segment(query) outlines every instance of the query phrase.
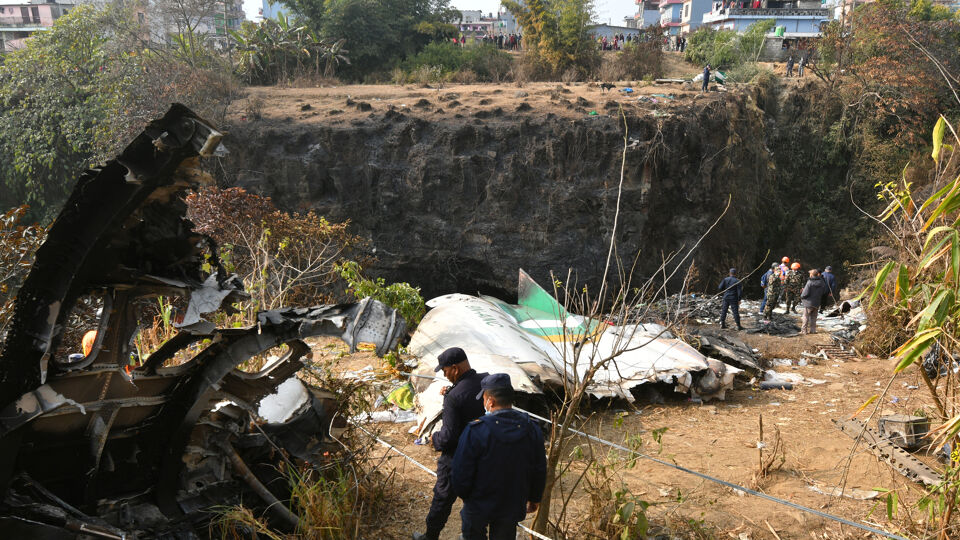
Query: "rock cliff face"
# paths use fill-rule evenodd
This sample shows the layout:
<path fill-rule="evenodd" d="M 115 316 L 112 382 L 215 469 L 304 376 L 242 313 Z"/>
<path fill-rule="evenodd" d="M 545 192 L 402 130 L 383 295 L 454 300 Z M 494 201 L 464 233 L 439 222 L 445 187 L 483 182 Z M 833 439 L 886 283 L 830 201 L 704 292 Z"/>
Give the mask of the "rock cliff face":
<path fill-rule="evenodd" d="M 408 109 L 378 110 L 348 122 L 261 121 L 234 125 L 226 142 L 232 152 L 224 175 L 240 186 L 271 196 L 284 209 L 313 209 L 333 220 L 351 220 L 356 232 L 369 238 L 379 260 L 375 274 L 421 286 L 426 296 L 449 292 L 484 292 L 512 296 L 520 266 L 546 286 L 552 272 L 565 279 L 569 268 L 582 284 L 596 286 L 603 272 L 615 212 L 624 146 L 624 120 L 609 106 L 602 115 L 504 114 L 420 118 Z M 767 248 L 762 238 L 773 161 L 764 141 L 765 119 L 751 90 L 680 100 L 665 113 L 631 106 L 625 110 L 628 139 L 615 255 L 636 281 L 657 274 L 662 258 L 693 247 L 730 202 L 729 210 L 686 263 L 694 262 L 708 284 L 732 266 L 756 266 Z"/>

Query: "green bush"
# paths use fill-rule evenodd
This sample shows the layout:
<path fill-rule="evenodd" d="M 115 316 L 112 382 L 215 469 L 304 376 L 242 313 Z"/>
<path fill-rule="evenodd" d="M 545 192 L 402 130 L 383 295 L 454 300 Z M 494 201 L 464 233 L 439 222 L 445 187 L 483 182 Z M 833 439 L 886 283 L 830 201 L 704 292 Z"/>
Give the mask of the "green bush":
<path fill-rule="evenodd" d="M 699 65 L 708 64 L 717 68 L 731 68 L 743 63 L 755 63 L 762 48 L 766 34 L 776 25 L 774 20 L 765 20 L 751 24 L 742 35 L 733 30 L 718 30 L 708 27 L 702 27 L 690 35 L 685 55 L 685 60 Z"/>
<path fill-rule="evenodd" d="M 420 322 L 426 310 L 424 299 L 420 294 L 420 288 L 411 286 L 407 283 L 394 283 L 387 286 L 383 278 L 369 279 L 363 275 L 361 266 L 353 261 L 347 261 L 336 267 L 348 285 L 348 290 L 358 299 L 369 297 L 382 302 L 396 309 L 404 319 L 411 331 Z"/>
<path fill-rule="evenodd" d="M 699 65 L 708 64 L 716 68 L 732 66 L 740 59 L 736 51 L 737 33 L 733 30 L 717 30 L 711 27 L 701 27 L 689 36 L 684 56 L 687 61 Z"/>
<path fill-rule="evenodd" d="M 745 83 L 755 82 L 761 78 L 767 78 L 771 76 L 775 77 L 775 75 L 770 69 L 766 68 L 755 62 L 748 62 L 736 66 L 723 73 L 727 76 L 727 81 Z"/>
<path fill-rule="evenodd" d="M 409 74 L 415 74 L 426 66 L 437 67 L 444 75 L 464 71 L 471 71 L 476 74 L 478 80 L 496 82 L 502 79 L 510 69 L 512 60 L 509 54 L 498 49 L 491 45 L 461 47 L 450 42 L 434 42 L 426 46 L 423 50 L 400 63 L 400 69 Z"/>

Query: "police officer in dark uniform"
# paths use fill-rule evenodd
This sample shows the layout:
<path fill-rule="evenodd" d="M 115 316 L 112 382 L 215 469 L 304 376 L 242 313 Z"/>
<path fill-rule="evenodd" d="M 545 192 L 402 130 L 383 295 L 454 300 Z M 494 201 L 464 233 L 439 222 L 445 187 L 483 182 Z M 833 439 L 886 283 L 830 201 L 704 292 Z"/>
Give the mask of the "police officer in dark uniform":
<path fill-rule="evenodd" d="M 458 447 L 458 441 L 466 425 L 484 414 L 483 404 L 476 399 L 477 393 L 481 391 L 481 381 L 487 373 L 479 374 L 471 368 L 465 352 L 461 348 L 455 347 L 443 351 L 438 357 L 438 365 L 434 371 L 442 370 L 444 375 L 454 385 L 445 389 L 442 413 L 442 428 L 432 436 L 432 444 L 441 454 L 437 462 L 437 476 L 432 503 L 426 519 L 426 533 L 416 533 L 412 535 L 414 540 L 437 540 L 449 517 L 456 495 L 451 486 L 451 468 L 454 454 Z"/>
<path fill-rule="evenodd" d="M 465 501 L 461 512 L 462 536 L 465 540 L 487 540 L 489 531 L 489 540 L 515 540 L 517 523 L 539 508 L 546 477 L 546 462 L 542 432 L 526 413 L 513 409 L 514 392 L 508 374 L 496 373 L 484 377 L 481 384 L 482 392 L 475 397 L 482 400 L 487 414 L 467 425 L 461 436 L 453 462 L 453 489 Z"/>
<path fill-rule="evenodd" d="M 726 317 L 728 309 L 732 311 L 733 317 L 738 330 L 743 330 L 739 314 L 739 304 L 742 298 L 742 283 L 736 276 L 736 268 L 731 268 L 727 277 L 723 279 L 719 286 L 718 290 L 722 293 L 721 314 L 720 318 L 721 328 L 726 328 Z"/>

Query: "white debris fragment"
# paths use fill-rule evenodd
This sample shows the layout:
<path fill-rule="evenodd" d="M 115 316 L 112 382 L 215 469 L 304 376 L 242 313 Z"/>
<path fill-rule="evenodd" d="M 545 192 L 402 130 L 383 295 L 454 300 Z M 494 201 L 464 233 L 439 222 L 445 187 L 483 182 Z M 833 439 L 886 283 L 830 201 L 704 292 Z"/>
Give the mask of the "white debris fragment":
<path fill-rule="evenodd" d="M 258 410 L 258 415 L 270 423 L 283 423 L 290 419 L 309 400 L 309 394 L 305 386 L 296 377 L 291 377 L 278 386 L 276 392 L 263 398 L 260 403 Z"/>

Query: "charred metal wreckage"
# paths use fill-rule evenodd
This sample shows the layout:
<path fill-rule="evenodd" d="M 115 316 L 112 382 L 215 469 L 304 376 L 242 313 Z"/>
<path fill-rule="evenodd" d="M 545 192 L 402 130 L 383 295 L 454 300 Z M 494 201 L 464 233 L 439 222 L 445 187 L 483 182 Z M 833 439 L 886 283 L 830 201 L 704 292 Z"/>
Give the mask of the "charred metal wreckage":
<path fill-rule="evenodd" d="M 115 160 L 82 174 L 67 203 L 53 225 L 18 296 L 14 316 L 0 358 L 0 529 L 4 538 L 195 538 L 211 518 L 210 507 L 239 503 L 267 508 L 273 524 L 282 529 L 295 529 L 297 518 L 283 505 L 285 481 L 278 481 L 277 465 L 280 459 L 310 464 L 331 448 L 337 402 L 335 394 L 303 386 L 293 375 L 302 368 L 310 350 L 302 339 L 319 335 L 338 336 L 353 349 L 360 343 L 373 343 L 379 355 L 394 347 L 406 324 L 393 310 L 376 301 L 261 312 L 254 327 L 219 329 L 201 317 L 245 297 L 240 280 L 220 267 L 213 241 L 194 232 L 185 216 L 184 191 L 204 184 L 210 178 L 199 170 L 199 159 L 221 150 L 220 133 L 185 107 L 175 104 L 165 116 L 150 123 Z M 190 301 L 178 333 L 143 362 L 131 362 L 137 325 L 134 305 L 139 297 L 182 296 Z M 61 344 L 75 305 L 86 297 L 97 297 L 102 306 L 96 341 L 90 353 L 74 361 Z M 260 417 L 262 401 L 291 379 L 302 396 L 271 422 Z M 243 362 L 284 344 L 287 352 L 253 375 L 235 369 Z M 197 351 L 186 363 L 164 367 L 175 355 Z"/>

